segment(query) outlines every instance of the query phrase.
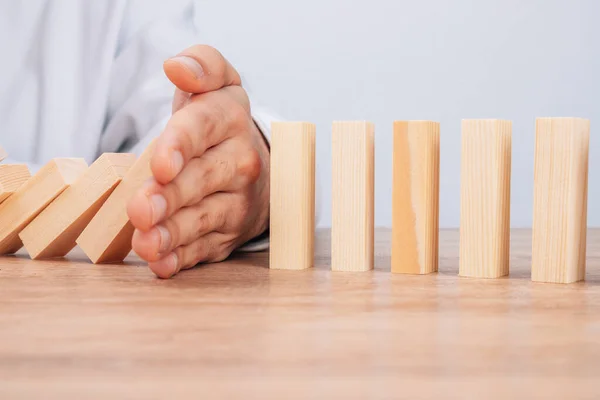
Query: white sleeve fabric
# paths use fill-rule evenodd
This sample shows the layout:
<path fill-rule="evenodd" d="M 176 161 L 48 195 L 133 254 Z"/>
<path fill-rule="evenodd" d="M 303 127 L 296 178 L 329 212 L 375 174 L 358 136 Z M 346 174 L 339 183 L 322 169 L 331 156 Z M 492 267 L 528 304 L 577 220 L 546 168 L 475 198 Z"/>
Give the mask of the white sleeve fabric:
<path fill-rule="evenodd" d="M 199 42 L 195 22 L 195 2 L 190 0 L 151 1 L 142 0 L 130 0 L 127 4 L 120 29 L 118 43 L 111 74 L 106 123 L 100 144 L 99 152 L 126 151 L 140 155 L 152 139 L 161 133 L 171 115 L 172 100 L 175 88 L 165 75 L 162 68 L 163 62 L 185 49 Z"/>

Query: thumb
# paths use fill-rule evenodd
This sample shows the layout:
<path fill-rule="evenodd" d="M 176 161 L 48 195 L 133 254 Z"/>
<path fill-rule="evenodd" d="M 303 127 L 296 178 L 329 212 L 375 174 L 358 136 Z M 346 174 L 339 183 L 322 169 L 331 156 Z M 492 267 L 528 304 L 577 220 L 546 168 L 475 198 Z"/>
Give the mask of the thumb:
<path fill-rule="evenodd" d="M 165 61 L 163 66 L 165 73 L 171 82 L 177 86 L 177 88 L 184 92 L 196 94 L 204 93 L 220 89 L 227 86 L 235 85 L 240 86 L 241 82 L 240 76 L 233 66 L 226 60 L 220 52 L 212 47 L 205 45 L 197 45 L 187 49 L 176 56 Z"/>

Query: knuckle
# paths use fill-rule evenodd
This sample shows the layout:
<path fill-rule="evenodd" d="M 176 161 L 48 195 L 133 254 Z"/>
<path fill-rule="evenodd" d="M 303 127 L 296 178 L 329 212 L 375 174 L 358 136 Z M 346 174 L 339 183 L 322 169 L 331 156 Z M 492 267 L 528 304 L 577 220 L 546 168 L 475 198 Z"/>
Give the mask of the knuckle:
<path fill-rule="evenodd" d="M 249 182 L 253 183 L 257 181 L 262 171 L 262 161 L 259 152 L 253 148 L 246 151 L 244 155 L 238 162 L 238 173 L 242 176 L 246 178 Z"/>
<path fill-rule="evenodd" d="M 209 258 L 208 259 L 209 262 L 220 262 L 225 260 L 231 255 L 232 251 L 232 250 L 229 245 L 223 244 L 222 244 L 217 246 L 213 246 L 213 248 Z"/>
<path fill-rule="evenodd" d="M 202 210 L 200 210 L 196 216 L 195 225 L 198 232 L 203 232 L 210 228 L 210 218 L 209 213 Z"/>

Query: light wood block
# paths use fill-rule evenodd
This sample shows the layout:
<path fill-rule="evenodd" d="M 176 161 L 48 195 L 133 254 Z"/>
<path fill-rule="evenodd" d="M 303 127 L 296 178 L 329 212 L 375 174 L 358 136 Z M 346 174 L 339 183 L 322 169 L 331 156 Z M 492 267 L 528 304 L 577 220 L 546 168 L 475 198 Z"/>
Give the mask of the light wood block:
<path fill-rule="evenodd" d="M 0 205 L 0 255 L 14 253 L 22 247 L 22 243 L 18 235 L 21 231 L 28 224 L 60 194 L 80 177 L 88 167 L 84 159 L 58 158 L 52 160 L 43 167 L 11 196 Z"/>
<path fill-rule="evenodd" d="M 19 236 L 31 258 L 36 259 L 62 257 L 69 253 L 76 245 L 76 240 L 116 187 L 134 162 L 136 158 L 134 154 L 125 154 L 105 153 L 98 158 L 80 178 L 62 193 L 47 207 L 26 227 L 20 232 Z"/>
<path fill-rule="evenodd" d="M 532 256 L 532 281 L 559 283 L 571 283 L 585 279 L 586 261 L 587 208 L 588 186 L 588 163 L 590 132 L 590 120 L 576 118 L 538 118 L 536 122 L 536 135 L 534 181 L 533 241 Z"/>
<path fill-rule="evenodd" d="M 152 175 L 150 167 L 150 162 L 155 146 L 155 141 L 153 141 L 127 172 L 120 183 L 113 192 L 80 235 L 76 242 L 93 263 L 122 262 L 132 249 L 131 241 L 134 230 L 127 214 L 127 203 L 135 193 Z"/>
<path fill-rule="evenodd" d="M 30 172 L 27 166 L 23 164 L 10 164 L 8 165 L 0 165 L 0 204 L 4 201 L 23 185 L 31 176 Z"/>
<path fill-rule="evenodd" d="M 510 213 L 511 142 L 512 123 L 508 121 L 496 120 L 462 120 L 461 197 L 459 271 L 460 277 L 495 278 L 508 275 L 509 269 Z"/>
<path fill-rule="evenodd" d="M 271 141 L 270 185 L 270 269 L 283 269 L 298 270 L 312 267 L 314 255 L 315 213 L 315 124 L 303 122 L 277 122 L 272 124 Z"/>
<path fill-rule="evenodd" d="M 5 159 L 6 159 L 8 155 L 6 151 L 0 146 L 0 162 L 1 162 Z"/>
<path fill-rule="evenodd" d="M 392 231 L 391 267 L 392 273 L 426 274 L 438 271 L 439 204 L 440 127 L 438 122 L 426 121 L 395 121 L 394 126 L 393 184 Z"/>
<path fill-rule="evenodd" d="M 332 136 L 332 222 L 331 267 L 333 271 L 366 271 L 373 269 L 374 255 L 374 125 L 369 122 L 334 122 Z"/>

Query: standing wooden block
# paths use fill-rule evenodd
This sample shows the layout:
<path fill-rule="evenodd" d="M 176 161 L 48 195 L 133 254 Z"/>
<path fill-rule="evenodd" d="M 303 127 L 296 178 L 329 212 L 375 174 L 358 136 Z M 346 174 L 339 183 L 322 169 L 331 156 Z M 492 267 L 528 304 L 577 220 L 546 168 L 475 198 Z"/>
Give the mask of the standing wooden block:
<path fill-rule="evenodd" d="M 270 187 L 270 269 L 283 269 L 298 270 L 312 267 L 314 254 L 315 204 L 315 124 L 300 122 L 277 122 L 272 124 L 271 142 Z"/>
<path fill-rule="evenodd" d="M 122 262 L 132 249 L 131 241 L 134 230 L 127 214 L 127 203 L 135 193 L 152 175 L 150 167 L 150 162 L 155 146 L 155 141 L 153 141 L 127 172 L 120 183 L 113 192 L 80 235 L 76 242 L 93 263 Z"/>
<path fill-rule="evenodd" d="M 395 121 L 394 126 L 393 189 L 391 269 L 393 273 L 427 274 L 438 271 L 439 204 L 440 127 L 438 122 L 424 121 Z"/>
<path fill-rule="evenodd" d="M 536 122 L 536 136 L 534 182 L 533 242 L 532 257 L 532 280 L 542 282 L 569 283 L 585 279 L 586 258 L 587 205 L 588 187 L 588 162 L 590 131 L 590 120 L 575 118 L 538 118 Z"/>
<path fill-rule="evenodd" d="M 109 196 L 135 161 L 135 156 L 131 154 L 106 153 L 99 157 L 81 177 L 61 194 L 47 207 L 26 227 L 22 230 L 19 236 L 32 259 L 63 257 L 76 246 L 76 240 L 81 233 Z"/>
<path fill-rule="evenodd" d="M 88 167 L 84 159 L 58 158 L 51 161 L 43 167 L 11 196 L 0 205 L 0 255 L 14 253 L 22 247 L 22 243 L 18 235 L 23 228 L 28 224 L 61 193 L 81 176 Z"/>
<path fill-rule="evenodd" d="M 462 120 L 461 198 L 459 275 L 464 277 L 495 278 L 508 275 L 509 271 L 510 219 L 511 136 L 513 124 L 509 121 L 493 120 Z"/>
<path fill-rule="evenodd" d="M 0 162 L 4 160 L 7 156 L 7 152 L 0 146 Z"/>
<path fill-rule="evenodd" d="M 374 259 L 374 125 L 369 122 L 334 122 L 332 140 L 332 193 L 331 266 L 333 271 L 365 271 L 373 269 Z"/>
<path fill-rule="evenodd" d="M 31 177 L 30 172 L 26 165 L 14 164 L 16 165 L 0 165 L 0 204 L 16 191 Z"/>

